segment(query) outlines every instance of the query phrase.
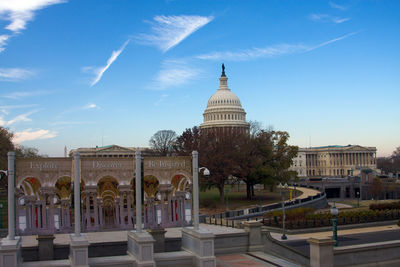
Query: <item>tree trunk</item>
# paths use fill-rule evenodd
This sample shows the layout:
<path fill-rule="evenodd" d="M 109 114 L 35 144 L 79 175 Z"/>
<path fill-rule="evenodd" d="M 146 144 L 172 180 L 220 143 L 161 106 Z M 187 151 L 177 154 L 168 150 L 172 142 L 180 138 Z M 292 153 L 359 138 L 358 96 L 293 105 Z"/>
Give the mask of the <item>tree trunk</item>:
<path fill-rule="evenodd" d="M 252 183 L 251 187 L 251 191 L 252 197 L 255 197 L 254 189 L 254 185 Z"/>
<path fill-rule="evenodd" d="M 223 204 L 224 204 L 225 200 L 224 191 L 224 186 L 220 187 L 218 187 L 219 192 L 220 196 L 220 203 Z"/>
<path fill-rule="evenodd" d="M 251 187 L 252 186 L 248 183 L 246 183 L 246 196 L 247 200 L 252 200 Z"/>

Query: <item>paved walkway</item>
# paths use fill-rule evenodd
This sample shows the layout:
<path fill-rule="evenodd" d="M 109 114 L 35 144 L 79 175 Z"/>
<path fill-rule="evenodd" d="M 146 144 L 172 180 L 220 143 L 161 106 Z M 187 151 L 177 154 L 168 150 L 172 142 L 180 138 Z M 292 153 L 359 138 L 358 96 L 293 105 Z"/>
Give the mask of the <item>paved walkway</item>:
<path fill-rule="evenodd" d="M 277 257 L 261 252 L 253 252 L 249 253 L 239 253 L 235 254 L 219 255 L 215 257 L 217 262 L 216 267 L 245 267 L 249 266 L 254 267 L 269 266 L 274 267 L 278 266 L 291 267 L 300 267 L 300 266 Z"/>
<path fill-rule="evenodd" d="M 86 233 L 89 243 L 117 242 L 122 242 L 127 241 L 127 231 L 111 231 L 107 232 L 90 232 Z M 242 229 L 238 229 L 234 228 L 215 225 L 201 224 L 200 227 L 205 228 L 217 235 L 235 233 L 242 233 L 245 231 Z M 36 239 L 36 235 L 31 236 L 22 236 L 22 247 L 38 246 L 38 242 Z M 69 234 L 55 234 L 54 244 L 58 244 L 65 245 L 70 244 L 70 238 Z M 166 228 L 167 231 L 165 235 L 168 238 L 182 237 L 181 229 L 183 228 L 179 227 L 177 228 Z"/>
<path fill-rule="evenodd" d="M 338 235 L 341 236 L 355 234 L 365 233 L 378 232 L 392 230 L 396 229 L 400 229 L 400 227 L 395 224 L 391 225 L 382 226 L 370 227 L 358 228 L 342 230 L 338 230 Z M 299 234 L 287 235 L 288 238 L 287 241 L 296 240 L 302 240 L 312 238 L 331 238 L 332 236 L 332 231 L 327 231 L 323 232 L 307 233 Z M 272 237 L 277 240 L 282 241 L 281 238 L 282 234 L 280 233 L 271 233 Z"/>

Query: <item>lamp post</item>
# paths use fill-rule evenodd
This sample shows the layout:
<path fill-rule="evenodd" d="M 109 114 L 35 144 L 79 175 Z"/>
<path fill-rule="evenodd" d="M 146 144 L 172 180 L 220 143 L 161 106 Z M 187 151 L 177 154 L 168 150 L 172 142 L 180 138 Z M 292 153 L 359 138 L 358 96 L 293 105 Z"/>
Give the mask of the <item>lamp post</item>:
<path fill-rule="evenodd" d="M 334 203 L 334 204 L 330 211 L 333 217 L 332 219 L 333 227 L 333 239 L 335 242 L 334 247 L 338 246 L 337 229 L 337 223 L 338 221 L 337 216 L 339 212 Z"/>
<path fill-rule="evenodd" d="M 357 205 L 358 209 L 360 206 L 360 193 L 361 192 L 357 191 Z"/>
<path fill-rule="evenodd" d="M 192 161 L 193 181 L 193 212 L 194 216 L 193 220 L 194 230 L 199 230 L 199 187 L 198 176 L 199 172 L 203 171 L 203 174 L 207 176 L 211 173 L 210 172 L 206 167 L 198 167 L 198 152 L 193 150 L 192 155 Z"/>
<path fill-rule="evenodd" d="M 288 188 L 288 186 L 286 182 L 285 185 L 283 185 L 280 183 L 279 182 L 278 188 L 280 189 L 280 193 L 282 198 L 282 204 L 283 220 L 283 233 L 281 237 L 282 240 L 286 240 L 287 238 L 287 236 L 285 234 L 285 222 L 286 218 L 285 211 L 285 207 L 284 192 L 282 190 L 283 188 L 286 189 Z"/>

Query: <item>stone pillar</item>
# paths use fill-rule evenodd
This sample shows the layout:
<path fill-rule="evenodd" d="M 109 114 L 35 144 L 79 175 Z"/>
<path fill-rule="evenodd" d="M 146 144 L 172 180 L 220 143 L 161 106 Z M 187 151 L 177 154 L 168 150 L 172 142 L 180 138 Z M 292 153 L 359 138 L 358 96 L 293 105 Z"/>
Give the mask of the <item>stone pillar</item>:
<path fill-rule="evenodd" d="M 244 223 L 243 221 L 244 230 L 249 233 L 248 240 L 248 251 L 262 251 L 263 249 L 262 239 L 261 230 L 262 223 L 259 221 L 245 221 Z"/>
<path fill-rule="evenodd" d="M 135 157 L 135 173 L 136 205 L 136 231 L 128 231 L 128 249 L 127 254 L 133 257 L 138 267 L 145 266 L 155 266 L 154 255 L 154 244 L 155 240 L 153 238 L 148 232 L 142 231 L 142 222 L 141 191 L 141 185 L 142 187 L 141 178 L 141 152 L 136 150 Z"/>
<path fill-rule="evenodd" d="M 120 206 L 120 224 L 121 228 L 125 227 L 125 223 L 124 206 L 124 198 L 125 200 L 123 192 L 120 192 L 120 204 L 119 202 Z"/>
<path fill-rule="evenodd" d="M 94 211 L 94 220 L 95 228 L 98 229 L 99 223 L 98 208 L 97 197 L 97 193 L 93 193 L 93 197 Z"/>
<path fill-rule="evenodd" d="M 98 199 L 99 203 L 98 202 L 99 212 L 99 220 L 100 228 L 103 228 L 104 226 L 104 219 L 103 208 L 103 204 L 101 200 L 102 199 Z"/>
<path fill-rule="evenodd" d="M 341 199 L 346 198 L 346 187 L 344 186 L 343 185 L 340 189 L 340 197 Z"/>
<path fill-rule="evenodd" d="M 193 227 L 182 228 L 182 249 L 191 253 L 195 256 L 195 262 L 194 266 L 202 267 L 211 266 L 216 266 L 216 259 L 214 255 L 214 234 L 204 228 L 200 228 L 196 231 Z"/>
<path fill-rule="evenodd" d="M 75 152 L 74 155 L 74 197 L 75 229 L 75 233 L 70 235 L 71 240 L 70 247 L 70 254 L 69 258 L 71 263 L 71 266 L 75 267 L 88 266 L 88 249 L 89 243 L 85 235 L 81 233 L 80 224 L 81 220 L 80 215 L 80 207 L 81 209 L 80 200 L 80 157 L 79 152 Z"/>
<path fill-rule="evenodd" d="M 310 245 L 310 266 L 313 267 L 333 267 L 334 265 L 334 259 L 333 246 L 335 242 L 334 240 L 328 239 L 319 239 L 311 238 L 307 240 Z"/>
<path fill-rule="evenodd" d="M 87 229 L 91 228 L 91 223 L 90 206 L 90 193 L 85 190 L 86 209 L 86 227 Z"/>
<path fill-rule="evenodd" d="M 14 168 L 15 152 L 8 152 L 8 173 L 7 171 L 8 179 L 8 234 L 7 238 L 2 238 L 0 245 L 0 266 L 4 266 L 11 267 L 21 266 L 22 262 L 21 253 L 21 238 L 15 235 L 15 187 Z"/>
<path fill-rule="evenodd" d="M 198 152 L 193 150 L 192 155 L 192 161 L 193 183 L 193 214 L 194 226 L 185 228 L 182 229 L 182 249 L 187 251 L 191 253 L 195 256 L 195 266 L 216 266 L 216 259 L 214 255 L 214 234 L 207 230 L 199 227 L 199 210 L 198 177 Z"/>
<path fill-rule="evenodd" d="M 115 207 L 115 211 L 116 217 L 115 215 L 116 223 L 117 225 L 121 225 L 121 223 L 119 219 L 120 219 L 119 208 L 119 202 L 120 200 L 118 196 L 115 200 L 114 209 Z"/>
<path fill-rule="evenodd" d="M 38 235 L 36 239 L 37 240 L 38 240 L 39 260 L 39 261 L 52 260 L 53 260 L 54 250 L 53 241 L 55 237 L 54 235 Z"/>
<path fill-rule="evenodd" d="M 151 234 L 151 235 L 155 241 L 154 246 L 154 252 L 157 253 L 161 252 L 165 252 L 165 236 L 166 230 L 162 228 L 157 228 L 159 229 L 150 229 L 146 231 Z"/>
<path fill-rule="evenodd" d="M 133 227 L 132 222 L 132 201 L 129 190 L 127 193 L 127 203 L 128 223 L 128 227 L 131 228 Z"/>
<path fill-rule="evenodd" d="M 55 195 L 52 191 L 52 193 L 49 193 L 49 201 L 50 205 L 49 212 L 49 227 L 51 232 L 53 233 L 55 230 L 54 213 L 54 199 Z"/>
<path fill-rule="evenodd" d="M 198 175 L 199 171 L 198 164 L 198 152 L 193 150 L 192 155 L 192 163 L 193 183 L 193 222 L 194 230 L 199 230 L 199 194 Z"/>

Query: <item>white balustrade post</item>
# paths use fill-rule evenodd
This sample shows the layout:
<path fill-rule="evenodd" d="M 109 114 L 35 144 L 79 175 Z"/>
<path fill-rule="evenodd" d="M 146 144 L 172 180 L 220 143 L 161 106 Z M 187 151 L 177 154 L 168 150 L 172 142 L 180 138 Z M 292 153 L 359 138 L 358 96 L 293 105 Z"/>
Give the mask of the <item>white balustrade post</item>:
<path fill-rule="evenodd" d="M 193 216 L 194 228 L 195 230 L 199 230 L 199 191 L 198 176 L 199 172 L 198 167 L 198 152 L 193 150 L 192 155 L 192 161 L 193 181 Z"/>
<path fill-rule="evenodd" d="M 141 193 L 141 151 L 136 151 L 135 153 L 136 175 L 135 179 L 136 199 L 136 231 L 140 233 L 141 231 L 142 233 L 142 215 L 141 217 L 142 212 Z"/>
<path fill-rule="evenodd" d="M 15 189 L 14 168 L 15 152 L 11 151 L 13 152 L 8 152 L 8 205 L 8 239 L 11 240 L 15 240 Z"/>
<path fill-rule="evenodd" d="M 75 219 L 74 217 L 75 223 L 75 236 L 79 237 L 81 233 L 81 227 L 80 222 L 81 224 L 80 213 L 80 156 L 79 152 L 75 152 L 77 153 L 74 153 L 74 211 Z"/>

